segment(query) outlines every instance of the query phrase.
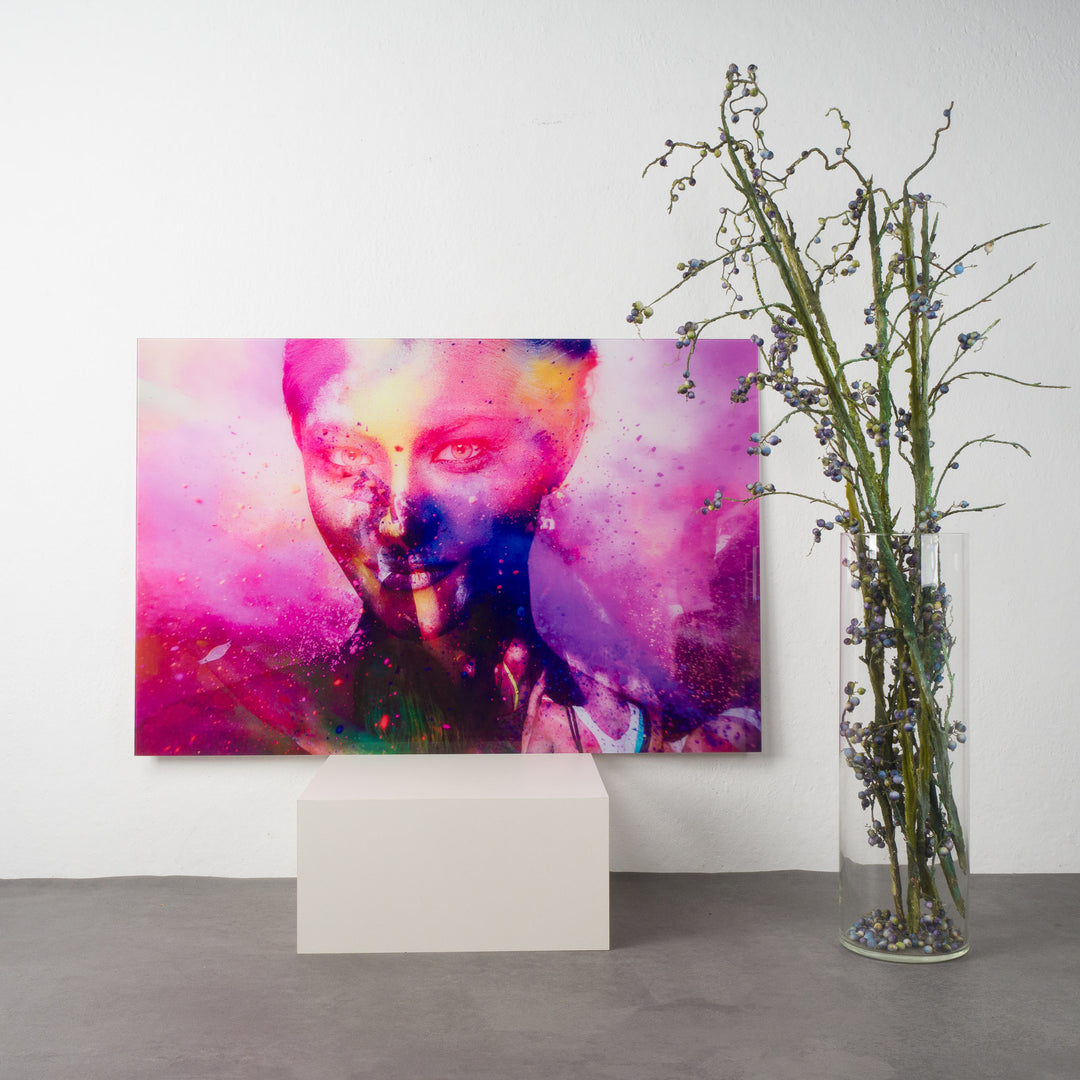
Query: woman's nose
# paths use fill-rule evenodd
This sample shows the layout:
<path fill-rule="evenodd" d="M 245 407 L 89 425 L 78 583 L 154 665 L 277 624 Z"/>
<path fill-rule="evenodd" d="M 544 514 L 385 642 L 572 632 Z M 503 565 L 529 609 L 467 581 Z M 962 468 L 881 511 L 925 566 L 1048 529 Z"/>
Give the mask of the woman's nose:
<path fill-rule="evenodd" d="M 438 515 L 430 499 L 411 494 L 396 494 L 389 499 L 387 507 L 378 524 L 379 537 L 388 543 L 395 543 L 407 547 L 418 547 L 433 539 L 438 529 Z"/>
<path fill-rule="evenodd" d="M 393 541 L 403 541 L 409 531 L 413 515 L 407 496 L 398 494 L 390 497 L 387 501 L 387 507 L 378 525 L 379 534 L 383 539 Z"/>
<path fill-rule="evenodd" d="M 390 469 L 384 494 L 386 505 L 378 524 L 379 537 L 384 542 L 414 549 L 430 542 L 438 530 L 438 514 L 433 501 L 417 471 L 416 460 L 408 448 L 395 448 L 396 452 L 391 456 Z"/>

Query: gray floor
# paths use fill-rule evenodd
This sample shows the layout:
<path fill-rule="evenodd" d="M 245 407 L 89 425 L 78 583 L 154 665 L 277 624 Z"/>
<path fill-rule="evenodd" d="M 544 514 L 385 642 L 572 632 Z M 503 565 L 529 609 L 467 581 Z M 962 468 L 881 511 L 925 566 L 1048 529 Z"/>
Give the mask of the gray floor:
<path fill-rule="evenodd" d="M 1080 876 L 982 876 L 973 883 L 974 933 L 969 957 L 924 968 L 874 962 L 849 954 L 834 939 L 834 875 L 785 872 L 741 875 L 613 875 L 611 952 L 603 953 L 297 956 L 294 881 L 156 878 L 0 882 L 0 1075 L 5 1080 L 219 1080 L 359 1080 L 601 1078 L 624 1080 L 822 1080 L 1080 1078 Z"/>

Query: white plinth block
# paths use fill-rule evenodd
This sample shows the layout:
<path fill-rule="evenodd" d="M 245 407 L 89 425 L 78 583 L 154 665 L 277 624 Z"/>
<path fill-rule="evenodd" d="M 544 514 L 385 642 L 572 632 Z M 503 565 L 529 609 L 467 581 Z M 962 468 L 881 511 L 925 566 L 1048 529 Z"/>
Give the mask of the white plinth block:
<path fill-rule="evenodd" d="M 608 796 L 590 755 L 330 756 L 298 800 L 297 952 L 317 953 L 560 950 L 607 949 L 609 945 L 609 899 Z"/>

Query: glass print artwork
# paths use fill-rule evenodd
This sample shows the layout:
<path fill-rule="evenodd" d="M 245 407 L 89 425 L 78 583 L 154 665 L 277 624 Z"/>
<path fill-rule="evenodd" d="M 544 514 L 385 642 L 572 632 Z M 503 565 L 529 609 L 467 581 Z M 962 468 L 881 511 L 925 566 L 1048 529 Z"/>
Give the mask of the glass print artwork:
<path fill-rule="evenodd" d="M 682 363 L 670 340 L 143 340 L 139 345 L 136 752 L 141 755 L 451 752 L 682 752 L 759 750 L 761 726 L 756 502 L 705 515 L 700 508 L 719 486 L 729 491 L 757 481 L 757 458 L 745 454 L 755 410 L 729 403 L 730 387 L 757 363 L 751 341 L 702 341 L 697 345 L 694 400 L 661 389 L 676 380 Z"/>

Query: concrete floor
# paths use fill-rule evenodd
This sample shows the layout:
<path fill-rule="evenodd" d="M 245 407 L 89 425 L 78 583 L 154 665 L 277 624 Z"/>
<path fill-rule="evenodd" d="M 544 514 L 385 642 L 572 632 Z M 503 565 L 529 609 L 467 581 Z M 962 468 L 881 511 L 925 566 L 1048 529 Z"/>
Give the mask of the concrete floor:
<path fill-rule="evenodd" d="M 6 1080 L 520 1080 L 557 1078 L 631 1080 L 884 1080 L 941 1077 L 950 1080 L 1076 1080 L 1080 1073 L 1080 876 L 981 876 L 973 882 L 974 940 L 968 958 L 922 968 L 875 962 L 850 954 L 836 942 L 833 874 L 781 872 L 739 875 L 612 875 L 612 951 L 603 953 L 298 956 L 295 951 L 295 881 L 153 878 L 0 882 L 0 1075 Z"/>

